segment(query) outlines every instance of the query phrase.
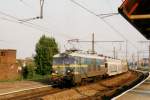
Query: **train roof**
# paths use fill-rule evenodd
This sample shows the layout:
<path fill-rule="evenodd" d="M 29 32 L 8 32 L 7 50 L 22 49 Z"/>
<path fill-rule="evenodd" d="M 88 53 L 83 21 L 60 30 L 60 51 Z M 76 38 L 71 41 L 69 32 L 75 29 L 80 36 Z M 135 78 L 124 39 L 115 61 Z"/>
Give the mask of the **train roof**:
<path fill-rule="evenodd" d="M 121 15 L 135 27 L 145 38 L 150 39 L 150 0 L 124 0 L 123 4 L 120 6 L 118 10 Z"/>
<path fill-rule="evenodd" d="M 106 58 L 106 61 L 109 62 L 121 62 L 123 60 L 118 59 L 114 59 Z"/>
<path fill-rule="evenodd" d="M 76 53 L 72 53 L 69 55 L 76 57 L 91 58 L 92 60 L 92 58 L 99 59 L 105 59 L 105 57 L 102 57 L 95 54 L 88 54 Z"/>
<path fill-rule="evenodd" d="M 53 58 L 66 57 L 70 56 L 75 57 L 81 57 L 85 58 L 98 59 L 103 59 L 109 61 L 123 61 L 121 59 L 117 59 L 107 56 L 105 56 L 101 54 L 96 54 L 98 53 L 93 54 L 88 51 L 76 50 L 71 50 L 73 49 L 69 50 L 66 50 L 65 52 L 54 55 Z"/>
<path fill-rule="evenodd" d="M 53 56 L 54 58 L 63 57 L 69 56 L 76 57 L 90 58 L 93 59 L 104 59 L 108 61 L 114 61 L 114 60 L 118 61 L 121 59 L 115 59 L 110 57 L 104 56 L 100 56 L 96 54 L 91 54 L 84 52 L 80 52 L 76 51 L 78 52 L 65 53 L 67 52 L 63 53 L 60 53 Z"/>
<path fill-rule="evenodd" d="M 63 53 L 57 54 L 53 56 L 54 58 L 61 57 L 69 56 L 78 57 L 89 58 L 93 59 L 91 58 L 101 59 L 105 59 L 105 57 L 103 56 L 99 56 L 96 54 L 90 54 L 78 52 L 73 52 L 71 53 Z"/>

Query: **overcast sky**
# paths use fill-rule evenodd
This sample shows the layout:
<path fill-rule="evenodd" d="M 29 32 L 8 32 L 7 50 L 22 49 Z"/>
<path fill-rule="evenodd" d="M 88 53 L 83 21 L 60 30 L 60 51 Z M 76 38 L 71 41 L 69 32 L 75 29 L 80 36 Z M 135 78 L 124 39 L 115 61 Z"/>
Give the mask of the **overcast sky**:
<path fill-rule="evenodd" d="M 134 53 L 136 56 L 136 50 L 135 46 L 139 48 L 139 44 L 136 42 L 142 40 L 146 39 L 134 28 L 120 15 L 116 15 L 105 19 L 105 21 L 114 27 L 118 32 L 115 31 L 107 25 L 104 21 L 75 4 L 69 0 L 45 0 L 44 7 L 44 12 L 43 19 L 33 20 L 35 21 L 29 21 L 29 23 L 19 23 L 16 19 L 21 20 L 30 18 L 38 16 L 40 13 L 39 0 L 1 0 L 0 3 L 0 48 L 9 49 L 17 49 L 17 58 L 21 58 L 30 57 L 35 53 L 35 45 L 39 39 L 43 34 L 54 37 L 58 43 L 61 50 L 62 51 L 70 45 L 65 41 L 76 38 L 83 40 L 91 40 L 91 34 L 95 32 L 95 40 L 106 40 L 110 41 L 117 40 L 125 41 L 125 37 L 129 41 L 128 46 L 130 54 Z M 118 8 L 121 4 L 123 0 L 74 0 L 77 2 L 97 14 L 110 13 L 116 13 Z M 124 44 L 102 43 L 97 43 L 96 48 L 97 52 L 107 54 L 111 56 L 113 46 L 116 46 L 117 50 L 125 51 Z M 90 49 L 90 43 L 86 44 L 81 44 L 76 47 L 81 49 L 86 50 Z M 32 23 L 35 25 L 28 24 Z"/>

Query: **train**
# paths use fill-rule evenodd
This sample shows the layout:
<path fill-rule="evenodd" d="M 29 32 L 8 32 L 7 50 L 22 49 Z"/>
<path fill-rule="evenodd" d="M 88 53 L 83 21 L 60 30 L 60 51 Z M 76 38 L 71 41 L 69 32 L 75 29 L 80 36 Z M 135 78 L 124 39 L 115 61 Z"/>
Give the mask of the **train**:
<path fill-rule="evenodd" d="M 59 86 L 62 86 L 83 84 L 89 81 L 92 81 L 103 78 L 108 77 L 126 72 L 128 71 L 128 65 L 126 61 L 126 60 L 115 59 L 110 57 L 108 57 L 101 55 L 95 54 L 91 54 L 87 52 L 75 51 L 67 51 L 65 52 L 54 55 L 53 59 L 52 74 L 50 80 L 51 80 L 51 84 Z"/>

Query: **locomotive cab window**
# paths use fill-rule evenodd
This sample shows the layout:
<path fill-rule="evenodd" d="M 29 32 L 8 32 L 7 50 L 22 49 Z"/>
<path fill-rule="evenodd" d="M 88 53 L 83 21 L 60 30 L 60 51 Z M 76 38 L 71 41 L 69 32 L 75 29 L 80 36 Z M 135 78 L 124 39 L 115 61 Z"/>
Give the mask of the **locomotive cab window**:
<path fill-rule="evenodd" d="M 55 57 L 57 58 L 53 58 L 53 64 L 55 65 L 68 64 L 75 64 L 75 58 L 71 57 Z"/>

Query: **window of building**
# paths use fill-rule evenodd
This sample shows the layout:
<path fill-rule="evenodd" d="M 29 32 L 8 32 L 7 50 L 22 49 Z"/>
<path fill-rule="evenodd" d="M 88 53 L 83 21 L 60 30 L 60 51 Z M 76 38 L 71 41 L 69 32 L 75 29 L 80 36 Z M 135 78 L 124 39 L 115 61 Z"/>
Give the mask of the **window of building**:
<path fill-rule="evenodd" d="M 5 56 L 5 52 L 1 52 L 0 54 L 1 56 Z"/>

